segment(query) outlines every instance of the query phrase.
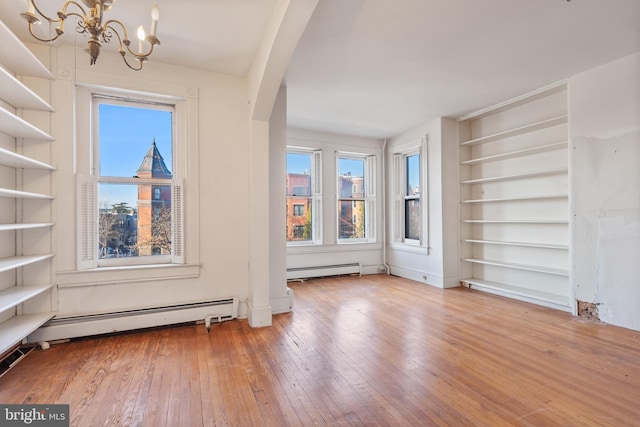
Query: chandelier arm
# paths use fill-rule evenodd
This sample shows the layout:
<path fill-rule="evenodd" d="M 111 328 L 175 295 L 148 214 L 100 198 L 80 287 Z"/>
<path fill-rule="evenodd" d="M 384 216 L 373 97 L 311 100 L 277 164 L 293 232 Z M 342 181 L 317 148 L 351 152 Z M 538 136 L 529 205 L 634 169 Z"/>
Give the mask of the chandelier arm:
<path fill-rule="evenodd" d="M 36 39 L 42 42 L 50 42 L 54 41 L 59 38 L 62 34 L 62 32 L 57 32 L 57 34 L 53 37 L 49 39 L 42 38 L 37 35 L 33 32 L 33 23 L 30 22 L 28 26 L 29 33 Z"/>
<path fill-rule="evenodd" d="M 69 13 L 64 15 L 65 19 L 61 21 L 56 30 L 58 34 L 56 38 L 64 33 L 64 24 L 69 16 L 74 16 L 78 18 L 78 26 L 83 30 L 77 29 L 78 33 L 83 33 L 87 32 L 87 20 L 86 15 L 82 15 L 78 13 L 74 12 Z"/>
<path fill-rule="evenodd" d="M 34 33 L 33 28 L 33 24 L 40 21 L 38 19 L 35 15 L 30 15 L 28 29 L 30 34 L 36 39 L 43 42 L 51 42 L 57 40 L 64 32 L 64 23 L 68 16 L 75 16 L 84 22 L 86 18 L 86 12 L 80 4 L 72 0 L 69 0 L 63 4 L 62 8 L 58 13 L 58 18 L 56 19 L 50 17 L 40 10 L 34 0 L 32 4 L 35 12 L 51 24 L 52 23 L 58 23 L 58 27 L 56 29 L 56 35 L 51 38 L 43 38 Z M 67 14 L 66 10 L 70 5 L 74 5 L 82 11 L 83 16 L 76 12 L 71 12 Z"/>
<path fill-rule="evenodd" d="M 151 54 L 153 50 L 153 44 L 150 44 L 150 48 L 147 53 L 135 52 L 130 48 L 131 43 L 128 37 L 127 30 L 123 23 L 118 20 L 112 19 L 105 22 L 103 26 L 104 32 L 108 29 L 115 33 L 119 40 L 121 49 L 123 49 L 123 44 L 129 54 L 139 59 L 147 58 Z M 122 39 L 119 33 L 116 28 L 111 25 L 113 24 L 118 24 L 121 28 L 124 35 Z"/>
<path fill-rule="evenodd" d="M 125 54 L 124 51 L 120 51 L 122 58 L 125 64 L 131 69 L 135 71 L 138 71 L 142 69 L 144 61 L 143 59 L 137 58 L 138 62 L 138 66 L 137 68 L 131 65 L 127 59 Z"/>
<path fill-rule="evenodd" d="M 144 61 L 146 60 L 146 56 L 141 56 L 131 51 L 130 47 L 129 49 L 130 41 L 126 37 L 126 29 L 122 23 L 116 20 L 112 20 L 106 22 L 103 28 L 103 35 L 108 30 L 116 36 L 118 40 L 119 46 L 119 52 L 125 64 L 131 69 L 135 71 L 138 71 L 142 69 Z M 127 50 L 130 55 L 134 56 L 138 62 L 138 66 L 136 67 L 130 64 L 127 58 Z M 122 28 L 125 35 L 123 39 L 119 32 L 111 25 L 112 21 L 118 23 Z"/>
<path fill-rule="evenodd" d="M 73 5 L 77 7 L 82 13 L 82 15 L 77 14 L 79 13 L 74 12 L 70 12 L 68 15 L 74 15 L 79 17 L 83 19 L 87 16 L 87 12 L 82 6 L 82 5 L 77 2 L 72 0 L 67 0 L 63 5 L 60 12 L 58 13 L 62 13 L 65 17 L 65 18 L 60 17 L 60 19 L 65 19 L 67 15 L 67 10 L 67 8 L 71 5 Z M 38 10 L 37 8 L 36 6 L 36 10 Z M 35 0 L 34 3 L 35 5 Z"/>
<path fill-rule="evenodd" d="M 85 9 L 77 2 L 72 0 L 67 0 L 63 5 L 59 12 L 57 12 L 57 19 L 52 18 L 47 15 L 42 11 L 40 9 L 34 1 L 32 3 L 34 9 L 37 13 L 39 15 L 50 23 L 62 22 L 66 19 L 68 15 L 66 9 L 71 5 L 73 5 L 80 9 L 83 15 L 83 16 L 79 15 L 74 12 L 69 13 L 69 15 L 74 15 L 78 16 L 83 19 L 87 14 Z"/>
<path fill-rule="evenodd" d="M 118 24 L 121 28 L 124 34 L 124 39 L 128 38 L 127 33 L 128 35 L 127 30 L 124 24 L 120 21 L 116 19 L 110 19 L 106 21 L 105 21 L 103 25 L 103 29 L 106 30 L 107 28 L 108 27 L 112 29 L 112 31 L 117 32 L 117 31 L 113 26 L 112 28 L 112 24 Z"/>
<path fill-rule="evenodd" d="M 129 49 L 130 41 L 128 38 L 126 28 L 120 21 L 114 20 L 109 20 L 103 25 L 102 30 L 103 38 L 110 38 L 111 36 L 109 33 L 115 34 L 118 40 L 119 46 L 119 51 L 121 55 L 127 54 L 123 47 L 127 46 L 126 47 L 130 54 L 134 55 L 134 53 Z M 121 36 L 117 29 L 111 25 L 114 21 L 120 25 L 125 36 Z"/>

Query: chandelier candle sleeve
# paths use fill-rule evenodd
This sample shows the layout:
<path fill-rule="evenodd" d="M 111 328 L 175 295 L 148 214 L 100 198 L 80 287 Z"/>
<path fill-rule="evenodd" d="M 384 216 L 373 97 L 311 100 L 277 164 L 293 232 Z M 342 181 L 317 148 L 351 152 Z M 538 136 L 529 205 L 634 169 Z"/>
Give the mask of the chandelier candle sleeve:
<path fill-rule="evenodd" d="M 156 35 L 157 25 L 159 17 L 159 8 L 157 4 L 158 3 L 154 3 L 154 7 L 153 5 L 151 16 L 152 15 L 151 31 L 149 35 L 154 36 Z"/>

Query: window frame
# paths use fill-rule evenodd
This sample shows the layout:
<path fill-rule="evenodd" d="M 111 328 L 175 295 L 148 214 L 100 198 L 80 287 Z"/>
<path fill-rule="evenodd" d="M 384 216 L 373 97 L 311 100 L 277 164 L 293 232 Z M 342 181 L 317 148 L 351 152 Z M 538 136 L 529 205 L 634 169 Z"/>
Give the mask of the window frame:
<path fill-rule="evenodd" d="M 302 196 L 292 195 L 288 195 L 285 188 L 285 197 L 287 209 L 285 221 L 288 221 L 289 210 L 288 209 L 290 199 L 297 199 L 304 198 L 309 199 L 311 206 L 311 238 L 307 240 L 298 240 L 292 241 L 285 238 L 287 247 L 322 245 L 322 151 L 318 149 L 313 149 L 301 147 L 287 146 L 285 153 L 285 159 L 287 154 L 296 154 L 309 155 L 311 159 L 310 176 L 311 186 L 309 195 Z M 285 162 L 285 187 L 288 173 L 286 169 L 286 159 Z M 293 207 L 296 203 L 291 203 L 292 207 L 291 211 L 293 216 Z"/>
<path fill-rule="evenodd" d="M 136 93 L 128 91 L 87 85 L 79 85 L 77 89 L 78 104 L 87 106 L 86 113 L 78 111 L 79 119 L 87 120 L 89 126 L 79 126 L 79 137 L 87 140 L 86 148 L 80 143 L 77 148 L 78 152 L 76 168 L 77 223 L 77 236 L 76 267 L 77 271 L 106 271 L 121 267 L 142 269 L 152 267 L 187 265 L 184 250 L 185 225 L 184 220 L 184 178 L 181 174 L 181 167 L 186 157 L 186 138 L 183 130 L 186 123 L 186 102 L 184 98 Z M 98 229 L 99 213 L 98 188 L 100 184 L 126 184 L 171 185 L 172 250 L 170 255 L 126 257 L 102 259 L 98 258 Z M 172 180 L 154 178 L 110 177 L 100 175 L 99 150 L 98 105 L 103 102 L 131 107 L 172 110 Z"/>
<path fill-rule="evenodd" d="M 91 143 L 94 155 L 92 160 L 98 187 L 102 184 L 113 185 L 150 185 L 152 192 L 150 201 L 156 200 L 155 195 L 160 186 L 170 186 L 172 194 L 171 201 L 174 202 L 173 191 L 177 183 L 174 164 L 176 133 L 176 106 L 172 103 L 162 103 L 144 98 L 136 99 L 129 97 L 106 96 L 99 93 L 92 93 L 92 107 L 93 133 Z M 171 154 L 172 164 L 168 166 L 172 173 L 172 178 L 158 178 L 118 177 L 102 175 L 100 168 L 100 144 L 99 131 L 100 115 L 99 108 L 101 104 L 105 104 L 133 108 L 140 108 L 171 112 L 171 123 L 172 135 Z M 111 258 L 97 258 L 97 267 L 106 267 L 136 265 L 145 265 L 178 263 L 173 255 L 175 248 L 172 236 L 171 254 L 160 255 L 154 254 L 156 248 L 152 248 L 152 255 L 141 255 L 133 257 Z M 174 219 L 175 215 L 172 202 L 171 215 L 171 235 L 176 236 L 175 228 L 183 226 Z M 99 216 L 100 205 L 98 206 L 98 220 Z M 155 210 L 151 214 L 156 215 Z"/>
<path fill-rule="evenodd" d="M 411 247 L 428 249 L 428 223 L 427 219 L 428 211 L 427 202 L 428 198 L 426 174 L 427 176 L 427 168 L 426 149 L 427 139 L 423 138 L 419 143 L 415 142 L 405 148 L 397 150 L 393 154 L 393 196 L 394 200 L 392 224 L 392 244 L 400 244 L 407 247 Z M 420 226 L 419 235 L 419 239 L 406 238 L 406 205 L 409 200 L 419 200 L 419 222 Z M 407 160 L 411 157 L 419 154 L 419 182 L 420 194 L 416 196 L 407 194 L 407 189 L 408 185 L 407 178 L 408 171 Z"/>
<path fill-rule="evenodd" d="M 336 228 L 336 241 L 338 245 L 345 244 L 368 243 L 373 243 L 376 241 L 375 230 L 376 179 L 376 155 L 341 151 L 335 151 L 336 195 L 336 216 L 335 220 Z M 361 197 L 341 197 L 340 178 L 340 159 L 363 160 L 363 183 L 364 191 Z M 340 224 L 341 210 L 342 202 L 351 202 L 352 208 L 356 202 L 362 202 L 364 205 L 364 238 L 340 238 L 340 232 L 341 228 Z M 357 184 L 353 183 L 352 190 L 358 190 Z M 355 215 L 354 213 L 352 222 L 356 224 Z"/>

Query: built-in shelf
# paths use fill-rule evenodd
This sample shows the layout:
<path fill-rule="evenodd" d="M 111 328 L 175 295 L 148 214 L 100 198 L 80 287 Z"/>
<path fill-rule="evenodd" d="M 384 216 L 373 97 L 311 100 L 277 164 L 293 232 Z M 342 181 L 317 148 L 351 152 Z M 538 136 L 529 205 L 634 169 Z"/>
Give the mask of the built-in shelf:
<path fill-rule="evenodd" d="M 487 219 L 467 219 L 461 221 L 464 223 L 475 223 L 498 224 L 568 224 L 568 220 L 527 220 L 507 219 L 503 220 Z"/>
<path fill-rule="evenodd" d="M 27 192 L 2 188 L 0 188 L 0 197 L 16 198 L 31 199 L 47 199 L 51 200 L 54 197 L 47 195 L 37 193 Z"/>
<path fill-rule="evenodd" d="M 569 297 L 542 291 L 526 288 L 473 278 L 470 278 L 461 280 L 471 288 L 485 291 L 500 295 L 504 295 L 514 297 L 521 300 L 535 303 L 565 311 L 571 311 Z"/>
<path fill-rule="evenodd" d="M 568 198 L 568 194 L 558 194 L 554 195 L 547 195 L 527 196 L 515 197 L 499 198 L 483 199 L 479 199 L 463 200 L 462 203 L 481 203 L 500 202 L 521 201 L 536 200 L 551 199 Z"/>
<path fill-rule="evenodd" d="M 54 76 L 35 56 L 1 20 L 0 23 L 0 40 L 3 40 L 0 44 L 0 63 L 16 74 L 43 78 L 51 80 Z"/>
<path fill-rule="evenodd" d="M 561 149 L 567 147 L 567 141 L 562 141 L 564 142 L 553 143 L 525 149 L 508 152 L 462 161 L 460 165 L 471 165 L 486 162 L 501 160 L 534 154 Z"/>
<path fill-rule="evenodd" d="M 2 354 L 21 342 L 23 338 L 29 335 L 49 320 L 54 317 L 55 313 L 49 312 L 41 313 L 21 315 L 15 316 L 1 324 L 0 333 L 0 354 Z"/>
<path fill-rule="evenodd" d="M 16 286 L 0 291 L 0 313 L 30 299 L 53 287 L 53 284 L 45 284 L 47 285 Z"/>
<path fill-rule="evenodd" d="M 53 111 L 53 108 L 45 101 L 6 70 L 0 67 L 0 98 L 7 102 L 15 108 L 22 108 L 34 110 Z"/>
<path fill-rule="evenodd" d="M 52 227 L 55 224 L 51 223 L 18 223 L 16 224 L 0 224 L 0 231 L 11 231 L 31 229 L 46 228 Z"/>
<path fill-rule="evenodd" d="M 478 184 L 521 179 L 541 177 L 545 176 L 549 176 L 568 173 L 568 169 L 564 168 L 565 169 L 558 169 L 518 174 L 514 174 L 481 178 L 465 180 L 460 183 L 464 184 Z"/>
<path fill-rule="evenodd" d="M 522 242 L 498 241 L 493 240 L 473 239 L 463 239 L 463 242 L 469 243 L 497 245 L 514 246 L 534 248 L 556 249 L 561 250 L 569 250 L 569 245 L 552 244 L 544 243 Z"/>
<path fill-rule="evenodd" d="M 550 85 L 539 88 L 535 90 L 495 105 L 489 106 L 483 109 L 471 113 L 461 117 L 457 120 L 460 122 L 477 120 L 487 116 L 493 116 L 499 113 L 513 109 L 539 100 L 561 92 L 566 92 L 567 88 L 566 82 L 557 82 Z"/>
<path fill-rule="evenodd" d="M 38 161 L 22 155 L 15 153 L 11 151 L 0 148 L 0 164 L 11 167 L 16 168 L 29 168 L 51 170 L 56 170 L 53 166 L 43 162 Z"/>
<path fill-rule="evenodd" d="M 34 126 L 16 115 L 0 106 L 0 123 L 3 125 L 0 131 L 10 136 L 21 138 L 33 139 L 47 141 L 53 141 L 53 139 L 50 135 Z"/>
<path fill-rule="evenodd" d="M 568 142 L 567 85 L 561 82 L 463 117 L 459 119 L 460 208 L 461 226 L 460 269 L 463 283 L 472 288 L 557 309 L 572 312 L 570 269 L 567 261 L 570 219 L 567 202 L 570 197 L 568 193 L 569 165 L 567 161 Z"/>
<path fill-rule="evenodd" d="M 53 257 L 53 254 L 42 254 L 44 255 L 39 255 L 17 256 L 5 258 L 0 259 L 0 272 L 8 271 L 14 269 L 25 266 L 48 259 Z"/>
<path fill-rule="evenodd" d="M 489 142 L 535 131 L 562 124 L 567 123 L 567 115 L 563 115 L 557 117 L 518 127 L 474 139 L 460 143 L 461 146 L 470 146 Z"/>
<path fill-rule="evenodd" d="M 34 143 L 52 142 L 55 138 L 22 117 L 39 117 L 37 122 L 50 131 L 52 106 L 33 90 L 31 83 L 45 89 L 51 84 L 42 81 L 35 83 L 40 79 L 52 80 L 54 76 L 12 31 L 0 20 L 0 131 L 6 142 L 0 150 L 0 167 L 14 169 L 13 173 L 21 179 L 15 180 L 5 180 L 1 183 L 0 194 L 3 209 L 16 212 L 14 223 L 0 225 L 0 233 L 4 257 L 0 259 L 0 272 L 7 272 L 29 266 L 42 272 L 37 277 L 26 274 L 3 274 L 0 295 L 0 311 L 4 320 L 0 324 L 0 355 L 21 344 L 25 338 L 53 317 L 56 304 L 54 292 L 52 254 L 32 253 L 37 250 L 28 242 L 34 237 L 50 242 L 53 222 L 23 223 L 40 209 L 40 203 L 35 204 L 5 199 L 43 199 L 48 206 L 52 196 L 20 190 L 33 188 L 41 192 L 42 185 L 35 186 L 45 176 L 51 182 L 51 174 L 41 174 L 23 173 L 27 169 L 50 172 L 56 169 L 50 164 L 18 153 L 24 139 Z M 34 305 L 27 303 L 36 296 L 41 302 Z M 48 312 L 30 313 L 35 310 L 42 310 L 43 305 Z M 27 111 L 41 111 L 36 115 Z M 23 230 L 35 230 L 28 232 L 14 232 Z M 51 154 L 44 150 L 44 157 Z"/>
<path fill-rule="evenodd" d="M 488 260 L 473 258 L 466 258 L 462 260 L 469 262 L 479 264 L 495 266 L 529 271 L 534 272 L 557 275 L 562 276 L 568 276 L 569 274 L 568 270 L 539 266 L 531 265 Z"/>

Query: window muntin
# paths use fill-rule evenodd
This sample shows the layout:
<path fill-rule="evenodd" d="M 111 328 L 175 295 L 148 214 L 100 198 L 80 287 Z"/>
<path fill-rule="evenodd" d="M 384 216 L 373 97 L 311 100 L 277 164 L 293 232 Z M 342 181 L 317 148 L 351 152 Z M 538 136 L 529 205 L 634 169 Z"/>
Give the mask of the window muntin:
<path fill-rule="evenodd" d="M 98 210 L 97 220 L 98 246 L 97 266 L 106 266 L 128 264 L 172 263 L 172 246 L 175 226 L 172 214 L 174 176 L 173 165 L 174 106 L 170 105 L 100 96 L 96 95 L 94 99 L 94 120 L 97 130 L 94 138 Z"/>

